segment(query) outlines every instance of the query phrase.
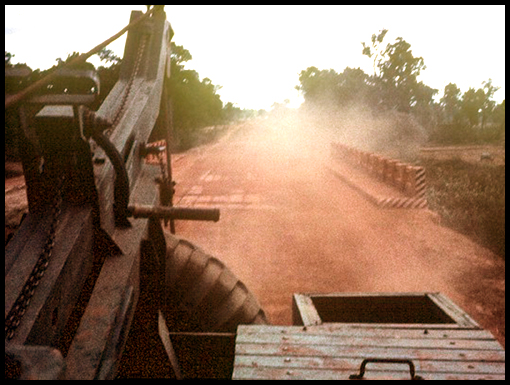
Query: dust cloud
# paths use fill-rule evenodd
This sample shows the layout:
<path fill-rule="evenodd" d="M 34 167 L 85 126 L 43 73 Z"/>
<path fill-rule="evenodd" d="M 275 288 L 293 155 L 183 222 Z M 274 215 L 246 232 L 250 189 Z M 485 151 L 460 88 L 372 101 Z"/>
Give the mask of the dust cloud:
<path fill-rule="evenodd" d="M 177 233 L 223 261 L 256 296 L 273 324 L 291 324 L 291 300 L 292 293 L 379 292 L 442 292 L 474 316 L 486 317 L 476 307 L 488 298 L 475 273 L 490 257 L 489 253 L 455 232 L 437 225 L 423 210 L 381 210 L 334 177 L 324 165 L 330 162 L 330 143 L 340 141 L 350 146 L 407 161 L 426 139 L 426 133 L 411 117 L 393 112 L 375 113 L 362 105 L 343 110 L 322 108 L 275 109 L 268 116 L 233 125 L 217 143 L 189 153 L 189 162 L 177 163 L 178 191 L 191 191 L 194 186 L 199 186 L 204 203 L 223 210 L 218 224 L 178 221 Z M 496 298 L 496 309 L 504 308 L 504 290 Z M 480 294 L 475 302 L 469 290 Z M 478 282 L 475 286 L 464 288 L 467 282 Z M 242 206 L 233 207 L 232 202 L 243 202 Z"/>
<path fill-rule="evenodd" d="M 330 107 L 322 105 L 313 106 L 304 104 L 298 109 L 293 109 L 281 107 L 274 110 L 264 119 L 258 119 L 250 125 L 257 128 L 252 132 L 250 140 L 262 140 L 266 143 L 270 142 L 275 145 L 274 154 L 287 153 L 301 154 L 305 157 L 313 154 L 321 154 L 329 156 L 331 142 L 339 142 L 358 149 L 379 154 L 406 162 L 413 162 L 418 156 L 420 147 L 424 145 L 428 139 L 427 132 L 416 120 L 412 115 L 391 110 L 389 111 L 375 112 L 364 104 L 354 105 L 346 108 Z"/>
<path fill-rule="evenodd" d="M 329 131 L 331 140 L 338 141 L 361 150 L 378 153 L 389 157 L 404 160 L 409 160 L 415 158 L 419 149 L 427 140 L 427 135 L 425 130 L 412 115 L 391 110 L 376 113 L 365 105 L 354 105 L 348 108 L 341 109 L 309 108 L 303 111 L 305 117 L 312 120 L 319 129 Z"/>

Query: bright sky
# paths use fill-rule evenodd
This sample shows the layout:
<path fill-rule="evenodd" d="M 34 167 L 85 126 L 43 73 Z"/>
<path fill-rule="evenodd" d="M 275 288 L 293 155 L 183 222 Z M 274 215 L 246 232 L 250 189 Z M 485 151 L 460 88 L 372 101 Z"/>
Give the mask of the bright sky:
<path fill-rule="evenodd" d="M 223 86 L 218 92 L 223 102 L 231 102 L 241 108 L 270 109 L 274 102 L 282 103 L 286 98 L 291 101 L 290 106 L 298 106 L 303 99 L 294 88 L 299 82 L 299 73 L 310 66 L 342 72 L 346 67 L 360 68 L 370 75 L 373 71 L 371 60 L 361 54 L 363 42 L 370 43 L 371 36 L 384 28 L 389 30 L 384 42 L 393 43 L 398 36 L 410 43 L 414 55 L 423 57 L 427 68 L 418 79 L 439 91 L 439 98 L 448 82 L 455 83 L 463 93 L 471 87 L 477 89 L 482 87 L 482 82 L 492 78 L 494 86 L 501 87 L 493 97 L 499 104 L 505 97 L 505 9 L 504 5 L 418 6 L 341 6 L 258 6 L 236 5 L 218 6 L 166 5 L 165 10 L 175 33 L 173 41 L 189 50 L 193 57 L 185 67 L 197 71 L 202 79 L 208 76 L 215 85 Z M 86 52 L 118 31 L 128 24 L 131 10 L 146 10 L 145 5 L 5 5 L 5 50 L 14 54 L 13 63 L 26 63 L 33 69 L 46 69 L 56 64 L 56 58 L 65 58 L 74 51 Z M 122 58 L 125 37 L 108 47 Z"/>

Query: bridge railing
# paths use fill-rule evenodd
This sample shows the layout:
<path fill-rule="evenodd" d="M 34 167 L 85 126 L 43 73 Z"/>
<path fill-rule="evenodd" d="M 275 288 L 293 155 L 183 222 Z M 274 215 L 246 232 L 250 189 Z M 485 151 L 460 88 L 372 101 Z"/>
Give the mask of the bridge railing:
<path fill-rule="evenodd" d="M 397 189 L 409 197 L 420 198 L 425 198 L 426 186 L 425 167 L 411 165 L 396 159 L 391 159 L 375 153 L 360 150 L 341 143 L 336 142 L 331 144 L 331 153 L 333 158 L 344 161 L 347 163 L 362 169 L 379 180 Z"/>

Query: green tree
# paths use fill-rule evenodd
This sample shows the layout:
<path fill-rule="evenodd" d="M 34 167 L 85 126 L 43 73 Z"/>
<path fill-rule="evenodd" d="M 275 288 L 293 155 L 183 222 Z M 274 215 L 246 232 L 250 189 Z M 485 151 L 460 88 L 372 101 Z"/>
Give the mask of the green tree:
<path fill-rule="evenodd" d="M 306 103 L 321 103 L 334 100 L 338 81 L 338 74 L 333 69 L 327 70 L 320 70 L 316 67 L 312 66 L 301 72 L 299 77 L 300 85 L 295 87 L 297 90 L 302 92 Z"/>
<path fill-rule="evenodd" d="M 182 46 L 178 46 L 173 42 L 171 42 L 171 65 L 177 67 L 182 70 L 184 67 L 184 63 L 188 61 L 192 60 L 192 56 L 190 52 Z"/>
<path fill-rule="evenodd" d="M 487 81 L 482 82 L 484 94 L 484 98 L 483 103 L 481 110 L 481 119 L 482 117 L 481 125 L 481 129 L 484 130 L 485 125 L 493 110 L 495 106 L 495 101 L 492 100 L 494 93 L 500 89 L 500 88 L 492 85 L 492 79 L 489 78 Z"/>
<path fill-rule="evenodd" d="M 361 68 L 353 69 L 347 66 L 342 73 L 338 75 L 336 97 L 339 104 L 344 106 L 359 102 L 367 102 L 371 101 L 372 88 L 369 83 L 369 77 Z"/>
<path fill-rule="evenodd" d="M 423 106 L 429 106 L 434 103 L 433 96 L 438 93 L 438 90 L 430 87 L 421 82 L 418 83 L 416 83 L 412 90 L 411 105 L 412 107 Z"/>
<path fill-rule="evenodd" d="M 173 110 L 174 130 L 184 147 L 191 146 L 199 129 L 206 126 L 223 123 L 224 119 L 223 103 L 217 92 L 221 87 L 213 84 L 211 80 L 207 78 L 201 79 L 196 71 L 183 69 L 185 62 L 191 60 L 192 56 L 188 50 L 171 42 L 171 53 L 170 57 L 171 75 L 167 84 L 173 103 Z M 109 66 L 100 66 L 97 71 L 101 82 L 101 93 L 98 99 L 91 108 L 97 109 L 118 80 L 122 59 L 116 56 L 111 50 L 105 49 L 98 52 L 99 59 Z M 79 52 L 74 52 L 65 59 L 57 58 L 57 64 L 46 71 L 34 70 L 26 81 L 26 86 L 41 78 L 79 56 Z M 61 92 L 69 86 L 69 79 L 62 85 L 57 78 L 46 90 L 53 92 Z M 13 55 L 5 50 L 5 68 L 21 66 L 17 64 L 13 66 L 11 62 Z M 76 69 L 94 69 L 93 64 L 86 62 L 72 68 Z M 151 136 L 152 141 L 166 137 L 165 133 L 155 132 Z"/>
<path fill-rule="evenodd" d="M 495 123 L 504 125 L 505 123 L 505 100 L 503 100 L 500 104 L 495 107 L 493 113 L 493 118 Z"/>
<path fill-rule="evenodd" d="M 97 72 L 100 79 L 100 93 L 98 98 L 96 102 L 90 107 L 97 110 L 112 89 L 115 85 L 119 78 L 122 61 L 122 58 L 115 55 L 112 51 L 105 48 L 97 53 L 101 61 L 110 65 L 106 66 L 102 65 L 97 68 Z"/>
<path fill-rule="evenodd" d="M 320 70 L 315 67 L 309 67 L 305 70 L 301 71 L 299 78 L 300 84 L 294 88 L 302 92 L 306 103 L 326 106 L 330 107 L 347 106 L 356 102 L 365 102 L 369 100 L 372 92 L 369 80 L 369 76 L 363 72 L 360 68 L 354 69 L 346 67 L 342 73 L 338 74 L 333 69 L 325 70 Z"/>
<path fill-rule="evenodd" d="M 16 56 L 7 51 L 5 51 L 5 68 L 9 68 L 13 66 L 11 63 L 12 57 Z"/>
<path fill-rule="evenodd" d="M 64 60 L 60 58 L 54 59 L 57 61 L 57 65 L 51 68 L 50 70 L 54 70 L 54 69 L 62 66 L 68 63 L 81 55 L 80 54 L 79 52 L 74 51 L 72 54 L 68 54 L 67 58 Z M 85 70 L 95 70 L 95 69 L 94 65 L 86 61 L 81 63 L 76 64 L 71 67 L 72 69 Z"/>
<path fill-rule="evenodd" d="M 242 115 L 242 111 L 239 107 L 235 107 L 233 103 L 231 102 L 227 102 L 229 103 L 226 103 L 223 109 L 223 117 L 226 122 L 233 122 L 240 119 Z"/>
<path fill-rule="evenodd" d="M 438 93 L 438 90 L 425 85 L 422 81 L 415 84 L 412 90 L 411 103 L 411 112 L 422 126 L 426 128 L 430 131 L 439 121 L 437 103 L 434 102 L 434 95 Z"/>
<path fill-rule="evenodd" d="M 496 105 L 493 111 L 492 118 L 494 123 L 498 128 L 498 130 L 504 134 L 505 128 L 505 100 L 504 100 L 498 105 Z"/>
<path fill-rule="evenodd" d="M 371 38 L 372 45 L 370 46 L 366 45 L 366 43 L 362 42 L 363 49 L 361 54 L 368 56 L 369 58 L 373 58 L 373 62 L 374 76 L 379 76 L 378 69 L 380 68 L 382 60 L 382 56 L 384 55 L 383 50 L 381 46 L 382 42 L 388 31 L 387 29 L 382 29 L 378 35 L 373 34 Z"/>
<path fill-rule="evenodd" d="M 469 88 L 469 90 L 464 93 L 462 97 L 461 106 L 461 111 L 463 116 L 469 123 L 471 127 L 475 126 L 479 123 L 480 117 L 480 113 L 484 105 L 485 101 L 485 92 L 481 89 L 476 90 L 473 88 Z"/>
<path fill-rule="evenodd" d="M 460 111 L 461 103 L 460 96 L 461 92 L 459 88 L 453 83 L 449 83 L 444 90 L 443 96 L 440 100 L 440 104 L 444 112 L 445 120 L 447 124 L 458 123 L 460 116 Z"/>
<path fill-rule="evenodd" d="M 411 45 L 399 36 L 394 44 L 387 44 L 383 51 L 380 47 L 388 30 L 384 30 L 378 35 L 372 35 L 372 48 L 362 41 L 363 48 L 362 53 L 370 58 L 374 57 L 374 67 L 377 67 L 379 71 L 373 74 L 379 84 L 382 100 L 387 109 L 396 109 L 402 112 L 409 112 L 414 101 L 419 97 L 416 93 L 420 88 L 418 85 L 417 78 L 422 70 L 426 69 L 423 58 L 421 57 L 416 57 L 412 54 Z"/>
<path fill-rule="evenodd" d="M 205 78 L 201 81 L 199 75 L 196 71 L 184 69 L 184 63 L 192 59 L 191 53 L 182 46 L 178 46 L 171 42 L 171 74 L 168 86 L 172 100 L 173 108 L 173 114 L 174 132 L 181 144 L 181 148 L 187 148 L 193 145 L 200 128 L 223 123 L 224 119 L 223 112 L 223 104 L 217 92 L 221 87 L 214 85 L 209 78 Z"/>
<path fill-rule="evenodd" d="M 122 59 L 119 57 L 115 55 L 113 51 L 105 48 L 104 48 L 97 53 L 98 57 L 99 55 L 100 60 L 105 62 L 108 63 L 112 63 L 112 65 L 117 65 L 121 63 Z"/>

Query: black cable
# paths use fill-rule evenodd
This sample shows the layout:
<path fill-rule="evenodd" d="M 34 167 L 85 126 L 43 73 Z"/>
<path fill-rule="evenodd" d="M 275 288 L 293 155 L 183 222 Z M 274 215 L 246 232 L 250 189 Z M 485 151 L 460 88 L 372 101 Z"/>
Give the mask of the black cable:
<path fill-rule="evenodd" d="M 128 209 L 129 197 L 130 193 L 129 188 L 129 179 L 122 156 L 110 140 L 101 132 L 99 130 L 92 132 L 92 137 L 97 144 L 101 147 L 110 160 L 114 168 L 116 175 L 114 186 L 114 213 L 116 226 L 123 227 L 130 227 L 131 225 L 127 218 L 129 214 Z"/>

